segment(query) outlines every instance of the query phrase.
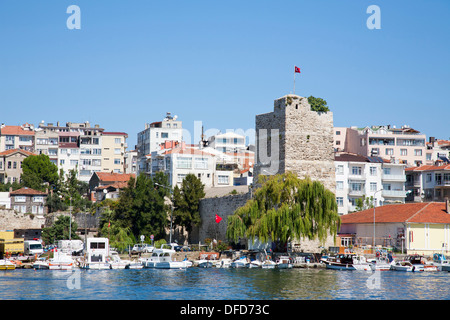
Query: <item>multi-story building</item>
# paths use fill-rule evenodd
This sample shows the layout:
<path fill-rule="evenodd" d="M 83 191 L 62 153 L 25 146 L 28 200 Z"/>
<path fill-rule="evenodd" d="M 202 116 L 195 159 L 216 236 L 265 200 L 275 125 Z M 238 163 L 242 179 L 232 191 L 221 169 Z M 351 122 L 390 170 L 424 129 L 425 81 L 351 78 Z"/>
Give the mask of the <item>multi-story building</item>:
<path fill-rule="evenodd" d="M 433 165 L 437 162 L 435 161 L 449 162 L 450 156 L 450 141 L 446 140 L 436 139 L 434 137 L 430 137 L 427 146 L 426 157 L 426 161 L 425 165 Z"/>
<path fill-rule="evenodd" d="M 137 134 L 138 169 L 138 173 L 146 172 L 146 166 L 147 156 L 151 154 L 151 153 L 160 149 L 160 145 L 166 141 L 176 141 L 181 142 L 183 139 L 182 122 L 177 120 L 177 116 L 172 116 L 168 111 L 166 116 L 162 121 L 150 123 L 145 125 L 145 129 Z"/>
<path fill-rule="evenodd" d="M 386 126 L 376 126 L 361 128 L 353 127 L 349 128 L 339 127 L 334 127 L 334 147 L 336 151 L 341 151 L 358 154 L 366 156 L 375 156 L 390 160 L 398 160 L 408 166 L 418 166 L 424 164 L 426 159 L 427 148 L 425 142 L 427 136 L 405 125 L 400 128 L 388 125 Z"/>
<path fill-rule="evenodd" d="M 104 172 L 125 173 L 125 154 L 127 146 L 126 140 L 129 136 L 123 132 L 102 132 L 102 167 L 101 171 Z"/>
<path fill-rule="evenodd" d="M 20 149 L 13 149 L 1 152 L 0 153 L 0 183 L 12 183 L 16 182 L 19 183 L 21 179 L 22 169 L 22 163 L 24 159 L 34 154 L 28 151 Z"/>
<path fill-rule="evenodd" d="M 31 213 L 43 217 L 47 212 L 46 200 L 48 195 L 47 193 L 36 190 L 29 188 L 25 187 L 11 192 L 10 191 L 11 207 L 15 210 L 22 213 Z"/>
<path fill-rule="evenodd" d="M 158 172 L 163 172 L 168 176 L 170 185 L 174 186 L 176 185 L 181 186 L 183 179 L 189 174 L 193 174 L 207 187 L 212 187 L 233 186 L 233 171 L 226 168 L 217 167 L 216 157 L 214 155 L 201 150 L 186 147 L 184 143 L 178 144 L 175 143 L 168 148 L 153 152 L 149 158 L 150 165 L 149 166 L 150 170 L 147 174 L 154 175 Z"/>
<path fill-rule="evenodd" d="M 213 148 L 219 151 L 226 153 L 233 153 L 240 152 L 246 149 L 245 136 L 241 135 L 235 133 L 230 131 L 230 132 L 216 134 L 208 138 L 208 142 L 207 143 L 208 147 Z"/>
<path fill-rule="evenodd" d="M 124 173 L 127 174 L 137 174 L 137 150 L 132 150 L 130 151 L 125 151 L 124 162 Z"/>
<path fill-rule="evenodd" d="M 449 162 L 437 161 L 435 165 L 428 165 L 417 167 L 406 168 L 406 188 L 411 191 L 411 195 L 407 197 L 407 201 L 421 202 L 434 201 L 443 201 L 447 198 L 450 198 L 450 166 Z"/>
<path fill-rule="evenodd" d="M 357 199 L 369 198 L 374 206 L 380 206 L 389 203 L 404 203 L 406 198 L 405 183 L 405 164 L 395 163 L 384 160 L 379 157 L 370 157 L 347 153 L 338 153 L 335 157 L 336 179 L 336 199 L 338 206 L 338 213 L 342 215 L 356 210 L 356 205 Z"/>
<path fill-rule="evenodd" d="M 34 137 L 35 135 L 34 130 L 34 126 L 27 123 L 20 126 L 7 126 L 2 124 L 0 128 L 0 151 L 3 151 L 15 149 L 20 149 L 25 150 L 30 152 L 34 152 L 34 145 L 35 141 Z"/>

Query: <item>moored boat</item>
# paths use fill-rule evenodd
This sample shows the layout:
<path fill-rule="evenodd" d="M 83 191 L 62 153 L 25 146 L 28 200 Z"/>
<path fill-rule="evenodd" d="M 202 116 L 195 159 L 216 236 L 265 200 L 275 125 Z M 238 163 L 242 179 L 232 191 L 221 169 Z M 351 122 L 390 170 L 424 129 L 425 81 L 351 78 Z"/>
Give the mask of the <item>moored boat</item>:
<path fill-rule="evenodd" d="M 438 271 L 438 269 L 435 265 L 427 263 L 426 259 L 423 256 L 419 255 L 407 255 L 404 260 L 409 262 L 415 267 L 415 271 L 424 271 L 428 272 L 433 271 Z"/>
<path fill-rule="evenodd" d="M 145 268 L 168 269 L 182 269 L 192 267 L 193 263 L 189 260 L 185 259 L 181 261 L 176 261 L 172 259 L 173 253 L 174 255 L 176 250 L 163 248 L 163 244 L 160 249 L 154 249 L 152 253 L 151 257 L 142 260 Z"/>
<path fill-rule="evenodd" d="M 49 269 L 49 261 L 44 258 L 39 258 L 35 260 L 32 265 L 32 268 L 36 270 L 40 270 L 44 269 L 45 270 Z"/>
<path fill-rule="evenodd" d="M 16 265 L 7 259 L 0 259 L 0 270 L 15 270 L 16 266 Z"/>
<path fill-rule="evenodd" d="M 342 270 L 356 270 L 352 263 L 354 263 L 353 258 L 355 254 L 351 253 L 343 253 L 345 254 L 340 254 L 333 256 L 328 257 L 327 259 L 322 262 L 325 263 L 327 269 Z"/>
<path fill-rule="evenodd" d="M 276 264 L 277 268 L 284 269 L 294 268 L 293 267 L 293 263 L 292 259 L 288 256 L 281 256 L 277 259 Z"/>
<path fill-rule="evenodd" d="M 420 270 L 416 270 L 415 266 L 412 265 L 410 261 L 400 260 L 402 261 L 397 261 L 393 264 L 391 266 L 391 270 L 397 271 L 408 272 L 413 272 L 418 271 Z"/>
<path fill-rule="evenodd" d="M 71 254 L 57 249 L 56 248 L 53 252 L 53 258 L 48 259 L 48 269 L 53 270 L 69 270 L 73 268 L 74 266 L 74 261 L 72 258 Z"/>

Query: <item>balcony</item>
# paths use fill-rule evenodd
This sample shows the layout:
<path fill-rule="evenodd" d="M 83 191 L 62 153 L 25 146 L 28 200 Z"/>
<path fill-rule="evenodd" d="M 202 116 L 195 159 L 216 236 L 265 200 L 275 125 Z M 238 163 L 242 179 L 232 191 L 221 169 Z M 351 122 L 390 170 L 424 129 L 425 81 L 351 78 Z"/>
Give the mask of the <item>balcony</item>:
<path fill-rule="evenodd" d="M 404 190 L 383 190 L 382 192 L 382 196 L 385 197 L 407 198 L 406 197 L 406 191 Z"/>
<path fill-rule="evenodd" d="M 406 176 L 404 175 L 397 175 L 387 174 L 383 174 L 382 176 L 382 180 L 387 181 L 401 182 L 405 182 L 406 180 Z"/>
<path fill-rule="evenodd" d="M 348 192 L 349 197 L 350 196 L 354 196 L 361 197 L 366 194 L 364 190 L 351 190 L 351 188 Z"/>

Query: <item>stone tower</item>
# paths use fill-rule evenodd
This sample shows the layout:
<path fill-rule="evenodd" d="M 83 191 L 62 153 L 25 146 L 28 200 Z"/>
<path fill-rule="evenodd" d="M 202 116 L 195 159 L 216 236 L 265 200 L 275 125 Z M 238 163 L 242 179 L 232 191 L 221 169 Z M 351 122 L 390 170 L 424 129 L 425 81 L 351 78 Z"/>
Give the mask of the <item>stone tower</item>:
<path fill-rule="evenodd" d="M 274 101 L 274 112 L 256 115 L 256 151 L 255 178 L 260 174 L 269 175 L 283 173 L 290 171 L 295 173 L 301 178 L 308 176 L 313 180 L 321 181 L 326 188 L 335 193 L 335 173 L 333 139 L 333 112 L 318 112 L 312 111 L 307 98 L 289 94 Z"/>

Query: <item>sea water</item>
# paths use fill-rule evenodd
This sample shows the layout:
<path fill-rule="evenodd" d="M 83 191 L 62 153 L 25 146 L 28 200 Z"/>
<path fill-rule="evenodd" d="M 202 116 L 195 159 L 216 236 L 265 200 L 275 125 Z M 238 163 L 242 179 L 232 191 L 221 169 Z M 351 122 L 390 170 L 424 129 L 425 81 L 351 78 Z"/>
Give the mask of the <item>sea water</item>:
<path fill-rule="evenodd" d="M 225 269 L 192 267 L 187 269 L 173 270 L 146 269 L 116 270 L 45 270 L 19 269 L 8 271 L 0 271 L 0 300 L 181 300 L 360 300 L 450 300 L 450 272 L 419 272 L 379 271 L 378 272 L 329 270 L 321 268 L 313 269 L 302 268 L 286 269 Z"/>

